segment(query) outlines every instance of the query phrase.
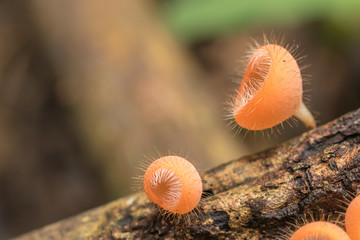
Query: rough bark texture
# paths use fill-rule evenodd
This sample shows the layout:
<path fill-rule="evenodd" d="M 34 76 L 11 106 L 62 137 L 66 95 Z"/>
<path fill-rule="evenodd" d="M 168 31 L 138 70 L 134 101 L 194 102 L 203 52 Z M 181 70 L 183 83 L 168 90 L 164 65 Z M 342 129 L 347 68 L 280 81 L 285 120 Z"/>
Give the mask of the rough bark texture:
<path fill-rule="evenodd" d="M 308 213 L 322 212 L 326 215 L 335 213 L 339 208 L 344 197 L 356 192 L 360 186 L 360 108 L 314 130 L 310 131 L 275 148 L 221 165 L 207 172 L 202 176 L 204 185 L 204 196 L 199 206 L 199 214 L 192 216 L 171 221 L 163 218 L 156 208 L 140 193 L 120 199 L 98 208 L 48 226 L 17 238 L 22 239 L 273 239 L 279 236 L 279 231 L 303 214 Z"/>

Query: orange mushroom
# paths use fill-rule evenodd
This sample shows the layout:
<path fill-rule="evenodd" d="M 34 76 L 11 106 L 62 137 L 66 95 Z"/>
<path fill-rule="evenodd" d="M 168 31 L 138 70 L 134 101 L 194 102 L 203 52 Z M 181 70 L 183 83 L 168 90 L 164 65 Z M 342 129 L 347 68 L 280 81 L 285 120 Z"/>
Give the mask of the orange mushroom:
<path fill-rule="evenodd" d="M 360 240 L 360 195 L 354 199 L 352 200 L 347 209 L 345 216 L 345 224 L 346 230 L 348 234 L 351 238 L 353 240 Z"/>
<path fill-rule="evenodd" d="M 315 120 L 310 112 L 302 101 L 303 92 L 301 71 L 294 57 L 284 47 L 274 44 L 266 44 L 258 48 L 251 56 L 237 95 L 233 101 L 231 112 L 234 119 L 239 126 L 250 130 L 262 130 L 271 128 L 294 116 L 303 122 L 310 129 L 316 126 Z"/>
<path fill-rule="evenodd" d="M 290 240 L 350 240 L 349 236 L 347 234 L 343 229 L 336 225 L 332 223 L 323 221 L 316 221 L 307 224 L 301 227 L 291 236 Z"/>
<path fill-rule="evenodd" d="M 166 156 L 158 159 L 149 166 L 145 173 L 143 182 L 145 191 L 150 200 L 162 208 L 172 213 L 179 214 L 184 214 L 193 210 L 199 202 L 202 194 L 202 182 L 199 174 L 193 165 L 188 161 L 183 158 L 176 156 Z"/>

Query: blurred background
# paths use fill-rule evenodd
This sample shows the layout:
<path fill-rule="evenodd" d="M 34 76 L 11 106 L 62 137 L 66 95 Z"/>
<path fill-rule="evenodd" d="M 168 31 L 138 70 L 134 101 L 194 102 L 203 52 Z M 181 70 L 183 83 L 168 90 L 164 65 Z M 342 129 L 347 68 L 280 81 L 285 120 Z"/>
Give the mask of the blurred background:
<path fill-rule="evenodd" d="M 133 177 L 141 173 L 135 169 L 149 158 L 156 158 L 159 154 L 175 153 L 188 156 L 202 171 L 233 159 L 265 149 L 305 132 L 301 122 L 292 127 L 286 125 L 281 135 L 273 136 L 269 139 L 260 134 L 235 135 L 224 120 L 224 104 L 236 87 L 232 78 L 237 60 L 242 57 L 252 39 L 262 39 L 262 34 L 285 35 L 285 42 L 299 44 L 303 54 L 308 56 L 302 64 L 311 66 L 305 73 L 311 75 L 309 85 L 304 87 L 311 90 L 308 105 L 320 125 L 360 106 L 360 0 L 305 0 L 299 1 L 269 0 L 197 0 L 87 1 L 55 0 L 49 1 L 34 0 L 28 1 L 0 0 L 0 239 L 12 237 L 132 193 Z"/>

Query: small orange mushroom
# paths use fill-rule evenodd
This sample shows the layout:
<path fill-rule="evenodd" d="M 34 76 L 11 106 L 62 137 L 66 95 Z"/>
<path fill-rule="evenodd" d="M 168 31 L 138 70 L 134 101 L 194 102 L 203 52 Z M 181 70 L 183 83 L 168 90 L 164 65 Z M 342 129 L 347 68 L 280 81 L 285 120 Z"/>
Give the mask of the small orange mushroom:
<path fill-rule="evenodd" d="M 343 229 L 336 225 L 332 223 L 323 221 L 316 221 L 307 224 L 298 229 L 291 237 L 290 240 L 350 240 L 349 236 L 347 234 Z"/>
<path fill-rule="evenodd" d="M 233 101 L 232 114 L 236 122 L 240 127 L 252 130 L 262 130 L 271 128 L 294 116 L 303 122 L 310 129 L 316 126 L 313 116 L 302 101 L 303 92 L 301 71 L 294 57 L 284 47 L 274 44 L 266 44 L 258 48 L 251 56 L 237 95 Z"/>
<path fill-rule="evenodd" d="M 345 224 L 346 230 L 348 234 L 351 238 L 353 240 L 360 240 L 360 195 L 354 199 L 352 200 L 347 209 L 345 216 Z"/>
<path fill-rule="evenodd" d="M 199 174 L 193 165 L 188 161 L 183 158 L 176 156 L 166 156 L 158 159 L 149 166 L 145 173 L 143 182 L 145 191 L 150 200 L 162 208 L 172 213 L 179 214 L 184 214 L 193 210 L 199 202 L 202 194 L 202 182 Z"/>

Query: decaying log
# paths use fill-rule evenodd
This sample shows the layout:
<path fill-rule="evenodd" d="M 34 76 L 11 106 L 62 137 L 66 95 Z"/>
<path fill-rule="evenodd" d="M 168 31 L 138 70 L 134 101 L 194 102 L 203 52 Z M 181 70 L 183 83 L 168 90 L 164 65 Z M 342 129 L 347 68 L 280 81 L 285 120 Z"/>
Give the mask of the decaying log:
<path fill-rule="evenodd" d="M 257 154 L 226 163 L 207 172 L 203 176 L 204 189 L 205 193 L 199 207 L 199 214 L 191 216 L 189 221 L 184 219 L 174 220 L 164 219 L 159 213 L 156 207 L 149 203 L 145 196 L 141 193 L 122 198 L 106 205 L 21 236 L 17 239 L 148 239 L 275 239 L 279 233 L 287 224 L 305 213 L 312 213 L 320 210 L 326 214 L 334 214 L 335 210 L 339 210 L 343 197 L 358 190 L 360 185 L 360 108 L 314 130 L 307 132 L 302 135 L 276 147 Z"/>

